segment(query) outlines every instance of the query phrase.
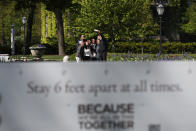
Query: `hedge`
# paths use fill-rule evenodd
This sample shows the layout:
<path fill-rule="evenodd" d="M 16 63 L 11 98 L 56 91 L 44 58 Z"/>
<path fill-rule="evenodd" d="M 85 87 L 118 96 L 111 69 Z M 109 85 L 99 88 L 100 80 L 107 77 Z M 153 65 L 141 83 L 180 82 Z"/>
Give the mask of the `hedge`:
<path fill-rule="evenodd" d="M 11 45 L 9 44 L 1 44 L 0 42 L 0 54 L 11 54 Z M 23 43 L 18 42 L 20 41 L 15 41 L 15 54 L 22 54 L 23 44 Z"/>
<path fill-rule="evenodd" d="M 46 46 L 46 49 L 45 54 L 49 55 L 52 54 L 58 54 L 58 41 L 56 37 L 50 37 L 52 38 L 47 38 L 46 41 L 46 43 L 42 43 Z M 66 39 L 65 44 L 65 54 L 70 55 L 76 52 L 76 42 L 74 40 L 70 39 Z"/>
<path fill-rule="evenodd" d="M 143 48 L 143 52 L 145 53 L 154 54 L 159 53 L 159 49 L 160 45 L 158 42 L 146 42 L 142 43 L 130 42 L 115 42 L 113 47 L 111 42 L 110 44 L 109 42 L 108 52 L 123 53 L 128 52 L 132 53 L 136 53 L 140 54 L 142 51 L 142 46 Z M 192 54 L 196 53 L 196 43 L 190 43 L 172 42 L 168 42 L 166 43 L 162 43 L 162 53 L 169 54 L 175 54 L 188 53 L 192 53 Z M 46 48 L 46 54 L 58 54 L 58 47 L 57 42 L 52 43 L 54 44 L 47 43 L 49 44 L 45 44 Z M 67 42 L 65 51 L 68 55 L 72 54 L 76 52 L 76 47 L 74 42 Z M 0 54 L 10 54 L 11 51 L 10 46 L 11 45 L 4 45 L 0 44 Z M 16 54 L 22 54 L 22 50 L 23 44 L 18 42 L 16 42 Z"/>
<path fill-rule="evenodd" d="M 150 53 L 152 54 L 159 53 L 160 43 L 158 42 L 153 43 L 147 42 L 142 43 L 130 42 L 115 42 L 112 47 L 112 43 L 109 43 L 108 51 L 111 52 L 121 53 L 128 52 L 128 51 L 132 53 L 141 53 L 142 51 L 142 46 L 143 48 L 143 52 L 146 53 Z M 189 53 L 196 53 L 196 43 L 190 43 L 172 42 L 168 42 L 166 43 L 162 43 L 162 53 L 170 54 L 174 54 Z"/>
<path fill-rule="evenodd" d="M 57 56 L 58 52 L 58 44 L 51 45 L 49 44 L 44 44 L 46 47 L 45 54 L 48 55 L 52 55 L 56 54 Z M 76 52 L 76 46 L 75 45 L 65 44 L 65 54 L 70 55 Z"/>

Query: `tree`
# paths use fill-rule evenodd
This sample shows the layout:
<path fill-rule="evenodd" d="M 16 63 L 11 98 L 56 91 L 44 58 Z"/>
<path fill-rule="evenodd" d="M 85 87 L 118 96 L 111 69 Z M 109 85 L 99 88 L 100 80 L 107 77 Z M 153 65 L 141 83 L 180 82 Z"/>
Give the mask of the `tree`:
<path fill-rule="evenodd" d="M 43 0 L 45 1 L 41 1 L 46 5 L 46 9 L 50 11 L 54 12 L 56 18 L 57 30 L 58 46 L 59 51 L 59 55 L 65 55 L 65 51 L 64 36 L 64 27 L 63 14 L 65 10 L 65 9 L 69 8 L 73 6 L 72 1 L 73 0 Z"/>
<path fill-rule="evenodd" d="M 148 35 L 153 34 L 157 30 L 156 25 L 153 21 L 152 16 L 152 12 L 151 14 L 150 9 L 149 2 L 145 2 L 144 0 L 82 0 L 81 3 L 82 8 L 81 9 L 79 18 L 76 21 L 76 30 L 80 33 L 85 32 L 89 37 L 94 35 L 94 33 L 92 33 L 93 29 L 98 29 L 102 31 L 108 37 L 110 41 L 121 40 L 132 40 L 138 38 L 145 39 Z"/>
<path fill-rule="evenodd" d="M 14 9 L 14 2 L 5 0 L 0 0 L 0 13 L 1 11 L 0 16 L 0 43 L 5 44 L 9 44 L 10 42 L 10 32 L 11 24 L 13 24 L 12 21 L 13 23 L 12 19 L 15 14 Z"/>
<path fill-rule="evenodd" d="M 184 23 L 181 27 L 183 31 L 189 34 L 196 34 L 196 3 L 193 3 L 186 11 L 184 19 L 183 17 Z"/>
<path fill-rule="evenodd" d="M 17 2 L 15 6 L 16 11 L 17 10 L 21 10 L 24 9 L 28 10 L 27 23 L 27 32 L 26 39 L 25 44 L 26 42 L 25 46 L 28 47 L 30 46 L 32 37 L 32 29 L 34 17 L 35 14 L 36 4 L 40 2 L 39 0 L 14 0 Z"/>

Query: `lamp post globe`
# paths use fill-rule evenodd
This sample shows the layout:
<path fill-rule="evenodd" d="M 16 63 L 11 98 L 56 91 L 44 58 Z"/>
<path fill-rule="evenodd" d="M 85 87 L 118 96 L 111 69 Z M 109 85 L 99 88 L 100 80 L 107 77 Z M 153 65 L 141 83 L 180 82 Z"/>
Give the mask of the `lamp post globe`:
<path fill-rule="evenodd" d="M 157 8 L 157 12 L 159 16 L 162 16 L 164 12 L 164 6 L 162 4 L 158 4 Z"/>
<path fill-rule="evenodd" d="M 161 3 L 159 4 L 158 4 L 157 8 L 157 12 L 160 18 L 160 46 L 159 53 L 161 56 L 162 50 L 162 16 L 164 12 L 164 7 Z"/>
<path fill-rule="evenodd" d="M 26 24 L 26 17 L 24 17 L 26 16 L 22 17 L 22 23 L 25 24 Z"/>

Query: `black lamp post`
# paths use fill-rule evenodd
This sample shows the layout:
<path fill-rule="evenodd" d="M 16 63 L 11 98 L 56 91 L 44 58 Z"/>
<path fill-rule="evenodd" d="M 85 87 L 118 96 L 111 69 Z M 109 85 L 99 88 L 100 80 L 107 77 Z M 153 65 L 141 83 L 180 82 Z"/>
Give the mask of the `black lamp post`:
<path fill-rule="evenodd" d="M 160 18 L 160 48 L 159 53 L 161 56 L 162 50 L 162 16 L 164 12 L 164 7 L 160 2 L 157 7 L 157 12 Z"/>
<path fill-rule="evenodd" d="M 26 46 L 25 33 L 25 27 L 26 21 L 26 17 L 24 17 L 26 16 L 22 17 L 22 21 L 24 28 L 24 37 L 23 50 L 23 55 L 27 54 L 26 53 Z"/>

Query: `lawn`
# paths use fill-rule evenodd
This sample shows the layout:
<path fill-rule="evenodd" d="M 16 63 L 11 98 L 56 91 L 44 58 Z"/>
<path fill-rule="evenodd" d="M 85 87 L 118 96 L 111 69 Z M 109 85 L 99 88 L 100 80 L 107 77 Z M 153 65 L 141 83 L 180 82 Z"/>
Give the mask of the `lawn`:
<path fill-rule="evenodd" d="M 192 60 L 196 60 L 196 54 L 162 54 L 161 56 L 158 54 L 134 54 L 128 53 L 130 54 L 126 53 L 108 53 L 107 60 L 108 61 L 179 61 Z M 70 61 L 75 61 L 75 54 L 74 54 L 70 56 Z"/>
<path fill-rule="evenodd" d="M 107 60 L 108 61 L 171 61 L 177 61 L 192 60 L 196 60 L 196 54 L 162 54 L 161 56 L 157 54 L 143 54 L 119 53 L 108 53 Z M 43 57 L 42 55 L 42 60 L 45 61 L 63 61 L 63 56 L 53 55 L 44 55 Z M 11 56 L 11 60 L 14 60 L 23 61 L 25 57 L 28 61 L 30 61 L 36 60 L 33 56 L 29 55 L 24 55 L 26 56 L 20 55 L 14 55 L 16 56 Z M 69 56 L 69 61 L 75 61 L 75 54 L 73 54 Z"/>
<path fill-rule="evenodd" d="M 14 61 L 15 60 L 20 61 L 24 61 L 22 60 L 27 59 L 27 61 L 35 61 L 39 59 L 37 59 L 31 55 L 24 55 L 26 56 L 22 55 L 13 55 L 15 56 L 11 56 L 10 59 Z M 42 58 L 42 60 L 47 61 L 62 61 L 63 60 L 63 56 L 55 55 L 43 55 Z"/>

